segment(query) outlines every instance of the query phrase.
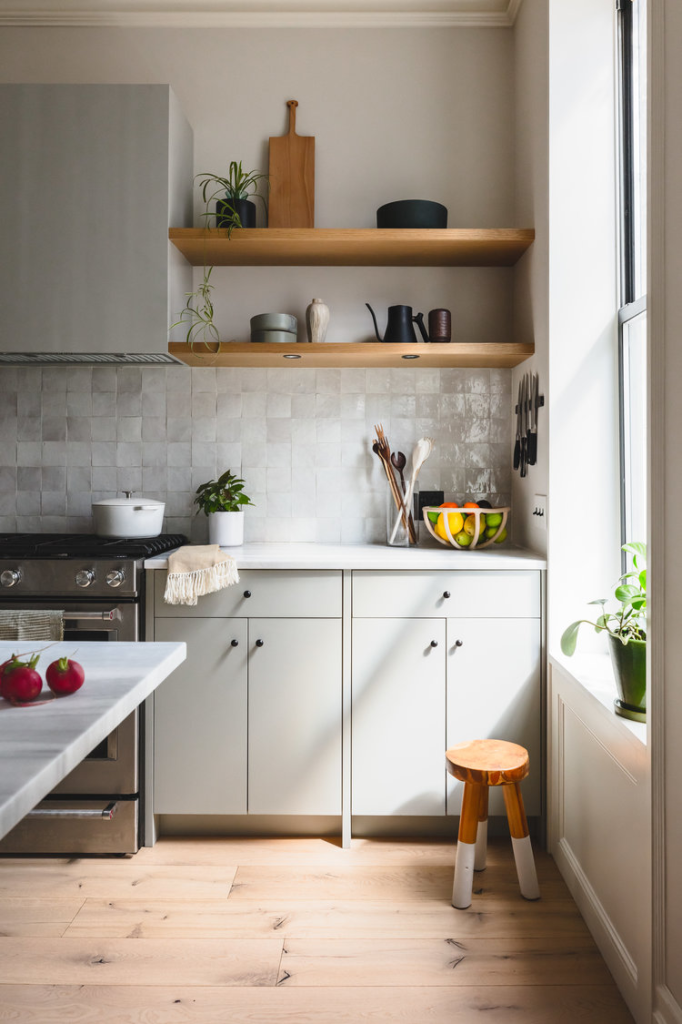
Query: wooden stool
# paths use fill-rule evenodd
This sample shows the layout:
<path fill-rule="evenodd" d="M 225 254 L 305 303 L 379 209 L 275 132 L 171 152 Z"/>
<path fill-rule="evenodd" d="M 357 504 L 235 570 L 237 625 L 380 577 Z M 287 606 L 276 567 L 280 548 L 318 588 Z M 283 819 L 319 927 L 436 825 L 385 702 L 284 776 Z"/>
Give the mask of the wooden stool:
<path fill-rule="evenodd" d="M 452 905 L 463 910 L 471 905 L 473 870 L 483 870 L 486 864 L 488 802 L 488 786 L 502 786 L 521 894 L 528 900 L 537 900 L 540 896 L 528 827 L 519 783 L 529 774 L 529 759 L 527 749 L 511 742 L 489 739 L 458 744 L 446 752 L 446 770 L 464 785 L 456 858 Z"/>

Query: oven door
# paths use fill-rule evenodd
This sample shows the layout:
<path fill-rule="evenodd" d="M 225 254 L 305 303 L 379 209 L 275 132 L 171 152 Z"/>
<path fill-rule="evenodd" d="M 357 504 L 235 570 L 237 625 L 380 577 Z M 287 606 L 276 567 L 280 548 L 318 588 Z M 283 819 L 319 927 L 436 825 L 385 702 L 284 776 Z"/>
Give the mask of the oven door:
<path fill-rule="evenodd" d="M 21 822 L 0 843 L 1 853 L 100 853 L 119 854 L 136 852 L 139 845 L 139 714 L 136 710 L 111 733 Z M 139 606 L 136 602 L 93 600 L 75 602 L 58 598 L 49 600 L 0 602 L 0 608 L 57 609 L 64 611 L 64 639 L 76 647 L 85 642 L 139 641 Z"/>

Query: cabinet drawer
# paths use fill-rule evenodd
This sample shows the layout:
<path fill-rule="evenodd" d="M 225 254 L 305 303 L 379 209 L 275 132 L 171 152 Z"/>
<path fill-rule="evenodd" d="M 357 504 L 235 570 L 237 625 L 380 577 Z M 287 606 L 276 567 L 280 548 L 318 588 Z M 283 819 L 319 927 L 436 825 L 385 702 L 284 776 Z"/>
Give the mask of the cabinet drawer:
<path fill-rule="evenodd" d="M 240 573 L 240 582 L 221 591 L 201 597 L 197 606 L 167 605 L 163 599 L 167 572 L 155 571 L 155 617 L 184 618 L 194 616 L 204 618 L 234 616 L 244 617 L 311 618 L 342 617 L 342 574 L 336 571 L 246 570 Z"/>
<path fill-rule="evenodd" d="M 531 618 L 540 616 L 540 573 L 536 571 L 437 571 L 357 571 L 353 573 L 353 617 L 378 617 Z"/>

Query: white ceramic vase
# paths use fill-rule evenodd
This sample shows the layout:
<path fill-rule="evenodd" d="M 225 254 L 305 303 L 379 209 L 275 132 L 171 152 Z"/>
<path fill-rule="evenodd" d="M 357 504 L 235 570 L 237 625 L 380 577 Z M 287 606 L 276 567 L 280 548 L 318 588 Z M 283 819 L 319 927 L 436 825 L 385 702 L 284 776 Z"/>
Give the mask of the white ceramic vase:
<path fill-rule="evenodd" d="M 244 510 L 235 512 L 216 512 L 208 514 L 209 542 L 223 547 L 232 546 L 239 546 L 243 545 L 244 529 Z"/>
<path fill-rule="evenodd" d="M 328 306 L 320 299 L 314 298 L 307 308 L 306 313 L 306 321 L 308 341 L 312 343 L 320 343 L 325 341 L 330 317 L 330 311 Z"/>

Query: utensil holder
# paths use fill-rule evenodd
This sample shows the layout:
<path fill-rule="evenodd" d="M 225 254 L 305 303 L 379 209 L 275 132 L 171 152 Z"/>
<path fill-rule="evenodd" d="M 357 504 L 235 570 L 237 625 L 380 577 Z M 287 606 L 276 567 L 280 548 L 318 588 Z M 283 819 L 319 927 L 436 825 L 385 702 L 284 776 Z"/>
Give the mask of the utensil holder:
<path fill-rule="evenodd" d="M 387 495 L 386 513 L 387 545 L 395 547 L 410 547 L 410 542 L 409 531 L 405 524 L 404 519 L 396 505 L 390 491 Z M 416 516 L 414 510 L 418 508 L 418 486 L 416 486 L 413 495 L 413 507 L 412 512 L 416 537 L 418 542 L 419 532 L 419 521 Z M 397 517 L 401 518 L 394 539 L 391 540 L 396 522 Z"/>

